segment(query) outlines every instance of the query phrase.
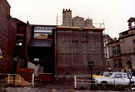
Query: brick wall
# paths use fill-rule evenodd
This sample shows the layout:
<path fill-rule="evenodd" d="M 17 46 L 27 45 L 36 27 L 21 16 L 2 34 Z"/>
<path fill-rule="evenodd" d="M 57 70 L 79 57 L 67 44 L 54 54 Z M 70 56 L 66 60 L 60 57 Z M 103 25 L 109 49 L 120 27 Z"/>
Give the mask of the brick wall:
<path fill-rule="evenodd" d="M 66 28 L 64 29 L 56 29 L 55 34 L 55 72 L 58 78 L 59 77 L 63 77 L 76 75 L 80 75 L 84 77 L 86 76 L 84 75 L 89 75 L 90 73 L 90 69 L 88 66 L 88 61 L 94 61 L 95 67 L 94 65 L 93 72 L 96 73 L 101 72 L 103 69 L 104 63 L 103 46 L 103 41 L 102 36 L 103 38 L 102 31 L 103 30 L 98 31 L 90 30 L 83 30 L 75 29 L 77 30 L 71 29 Z"/>
<path fill-rule="evenodd" d="M 0 0 L 0 48 L 2 49 L 3 55 L 3 60 L 4 61 L 0 62 L 0 72 L 11 72 L 13 67 L 13 60 L 12 62 L 13 54 L 14 46 L 15 38 L 16 28 L 16 24 L 12 19 L 10 15 L 10 6 L 6 0 Z"/>

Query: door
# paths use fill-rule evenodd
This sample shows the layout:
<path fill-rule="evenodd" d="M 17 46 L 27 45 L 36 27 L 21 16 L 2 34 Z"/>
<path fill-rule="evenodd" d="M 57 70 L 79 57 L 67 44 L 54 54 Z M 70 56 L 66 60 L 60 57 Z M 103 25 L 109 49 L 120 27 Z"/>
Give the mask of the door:
<path fill-rule="evenodd" d="M 125 84 L 124 78 L 123 77 L 121 73 L 116 73 L 114 76 L 114 84 L 119 85 Z"/>

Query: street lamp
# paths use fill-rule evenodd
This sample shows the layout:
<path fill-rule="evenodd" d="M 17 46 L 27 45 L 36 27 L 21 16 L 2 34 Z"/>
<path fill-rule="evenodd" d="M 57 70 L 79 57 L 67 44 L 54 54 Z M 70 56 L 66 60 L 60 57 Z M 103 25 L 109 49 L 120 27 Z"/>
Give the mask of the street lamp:
<path fill-rule="evenodd" d="M 13 83 L 15 87 L 15 80 L 16 74 L 15 76 L 16 72 L 17 62 L 18 62 L 19 56 L 17 56 L 13 58 L 14 65 L 13 74 Z"/>

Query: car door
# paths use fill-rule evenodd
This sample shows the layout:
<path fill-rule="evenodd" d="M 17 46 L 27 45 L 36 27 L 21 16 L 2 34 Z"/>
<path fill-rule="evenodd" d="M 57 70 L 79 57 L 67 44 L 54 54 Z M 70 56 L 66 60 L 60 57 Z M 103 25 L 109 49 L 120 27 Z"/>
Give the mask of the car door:
<path fill-rule="evenodd" d="M 123 85 L 128 85 L 130 80 L 129 79 L 127 76 L 127 73 L 123 73 L 123 82 L 124 80 Z"/>
<path fill-rule="evenodd" d="M 122 74 L 123 73 L 116 73 L 113 78 L 114 78 L 114 84 L 119 85 L 120 85 L 124 84 L 124 80 Z"/>

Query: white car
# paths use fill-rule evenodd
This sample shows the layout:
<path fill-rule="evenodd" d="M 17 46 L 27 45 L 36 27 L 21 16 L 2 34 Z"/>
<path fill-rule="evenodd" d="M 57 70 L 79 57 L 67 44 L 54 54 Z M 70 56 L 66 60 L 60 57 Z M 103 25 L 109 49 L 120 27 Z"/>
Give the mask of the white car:
<path fill-rule="evenodd" d="M 106 84 L 119 85 L 129 85 L 129 83 L 135 84 L 135 77 L 132 77 L 131 79 L 131 83 L 130 80 L 128 77 L 127 73 L 121 72 L 111 72 L 106 75 L 107 76 L 102 77 L 98 77 L 94 78 L 96 84 Z"/>

